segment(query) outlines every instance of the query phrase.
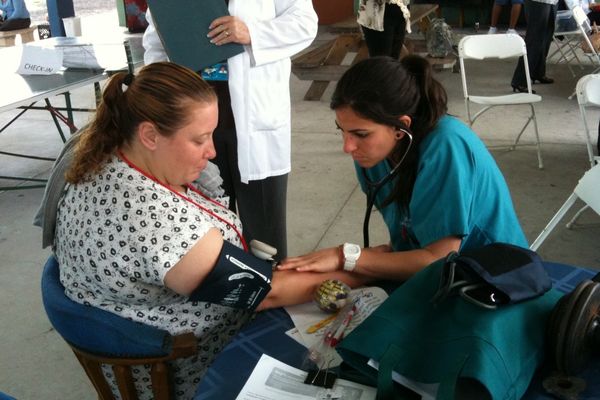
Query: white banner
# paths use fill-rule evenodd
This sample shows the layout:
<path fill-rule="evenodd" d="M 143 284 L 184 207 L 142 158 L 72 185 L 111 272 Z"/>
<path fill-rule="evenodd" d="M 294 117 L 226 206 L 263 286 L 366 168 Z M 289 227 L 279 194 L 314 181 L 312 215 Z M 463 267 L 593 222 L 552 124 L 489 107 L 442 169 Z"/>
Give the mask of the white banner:
<path fill-rule="evenodd" d="M 50 48 L 44 48 L 36 46 L 22 46 L 22 52 L 21 61 L 16 73 L 23 75 L 49 75 L 57 73 L 62 68 L 63 52 L 59 50 Z"/>

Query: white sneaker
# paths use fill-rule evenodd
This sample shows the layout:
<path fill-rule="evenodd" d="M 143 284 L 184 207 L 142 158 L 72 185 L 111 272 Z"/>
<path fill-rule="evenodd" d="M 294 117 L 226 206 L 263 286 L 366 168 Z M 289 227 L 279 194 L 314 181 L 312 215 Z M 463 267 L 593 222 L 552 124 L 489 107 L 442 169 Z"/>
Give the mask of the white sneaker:
<path fill-rule="evenodd" d="M 508 34 L 518 34 L 518 32 L 514 29 L 509 29 L 505 32 Z"/>
<path fill-rule="evenodd" d="M 496 34 L 497 32 L 497 28 L 495 27 L 490 27 L 488 31 L 488 34 Z"/>

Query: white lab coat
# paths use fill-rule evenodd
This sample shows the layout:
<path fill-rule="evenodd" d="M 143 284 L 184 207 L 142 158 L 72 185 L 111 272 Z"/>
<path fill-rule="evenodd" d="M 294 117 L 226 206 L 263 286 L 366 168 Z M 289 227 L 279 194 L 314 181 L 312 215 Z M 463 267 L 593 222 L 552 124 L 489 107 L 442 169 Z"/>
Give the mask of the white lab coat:
<path fill-rule="evenodd" d="M 246 51 L 228 59 L 229 75 L 229 87 L 238 143 L 238 163 L 242 182 L 286 174 L 291 170 L 291 116 L 289 83 L 291 68 L 291 57 L 310 45 L 316 36 L 318 19 L 310 0 L 229 0 L 229 13 L 246 22 L 251 38 L 251 46 L 245 46 Z M 144 59 L 146 64 L 168 59 L 155 29 L 149 11 L 147 17 L 149 24 L 143 39 L 145 51 Z"/>

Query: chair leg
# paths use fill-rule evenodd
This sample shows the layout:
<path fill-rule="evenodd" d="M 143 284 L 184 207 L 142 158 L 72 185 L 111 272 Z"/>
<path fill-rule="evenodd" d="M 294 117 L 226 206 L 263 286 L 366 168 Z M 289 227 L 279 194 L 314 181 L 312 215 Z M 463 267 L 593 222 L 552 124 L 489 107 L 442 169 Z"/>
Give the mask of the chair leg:
<path fill-rule="evenodd" d="M 592 168 L 595 164 L 595 159 L 594 152 L 589 132 L 590 132 L 587 120 L 587 115 L 586 110 L 584 105 L 580 105 L 580 113 L 583 121 L 584 129 L 586 137 L 586 144 L 589 160 Z"/>
<path fill-rule="evenodd" d="M 539 169 L 544 169 L 543 162 L 541 151 L 541 144 L 539 136 L 539 132 L 538 128 L 537 119 L 534 106 L 531 103 L 530 105 L 532 113 L 532 116 L 536 138 L 537 149 L 538 163 Z"/>
<path fill-rule="evenodd" d="M 543 242 L 556 226 L 566 213 L 572 206 L 578 198 L 576 194 L 572 193 L 566 201 L 552 218 L 547 225 L 535 240 L 530 247 L 531 250 L 536 251 Z"/>
<path fill-rule="evenodd" d="M 574 224 L 575 224 L 577 220 L 584 211 L 590 207 L 587 204 L 581 208 L 566 225 L 567 230 L 568 229 L 571 229 Z"/>
<path fill-rule="evenodd" d="M 574 78 L 576 75 L 570 64 L 569 60 L 563 50 L 563 46 L 558 40 L 556 37 L 553 37 L 553 41 L 557 47 L 557 50 L 551 54 L 548 58 L 551 58 L 557 51 L 560 52 L 561 56 L 557 63 L 558 65 L 563 59 Z M 571 39 L 569 39 L 565 37 L 566 38 L 562 39 L 567 41 Z"/>
<path fill-rule="evenodd" d="M 510 148 L 510 150 L 515 150 L 522 135 L 531 121 L 532 121 L 532 116 L 529 116 L 527 121 L 517 136 L 513 144 Z"/>

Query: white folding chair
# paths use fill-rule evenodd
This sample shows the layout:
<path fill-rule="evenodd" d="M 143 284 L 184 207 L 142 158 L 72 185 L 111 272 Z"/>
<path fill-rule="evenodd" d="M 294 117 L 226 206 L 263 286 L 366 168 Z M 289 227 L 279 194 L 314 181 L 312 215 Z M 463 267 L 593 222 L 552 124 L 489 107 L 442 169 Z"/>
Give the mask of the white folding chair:
<path fill-rule="evenodd" d="M 600 162 L 600 156 L 595 156 L 591 138 L 591 132 L 588 121 L 587 109 L 593 107 L 600 107 L 600 74 L 584 75 L 577 83 L 576 89 L 577 97 L 586 138 L 586 144 L 590 163 L 592 167 L 598 162 Z"/>
<path fill-rule="evenodd" d="M 543 163 L 536 116 L 533 104 L 541 101 L 541 96 L 532 93 L 530 74 L 528 64 L 526 48 L 524 40 L 518 34 L 496 34 L 494 35 L 470 35 L 463 37 L 459 43 L 459 58 L 463 90 L 468 123 L 471 127 L 478 117 L 490 109 L 497 106 L 526 106 L 530 107 L 531 112 L 525 124 L 519 133 L 514 143 L 510 148 L 514 150 L 527 126 L 533 121 L 535 133 L 539 168 L 543 169 Z M 464 59 L 476 60 L 517 58 L 523 55 L 528 92 L 491 96 L 473 96 L 468 92 L 465 64 Z M 484 107 L 472 115 L 470 107 L 471 103 L 477 104 Z"/>
<path fill-rule="evenodd" d="M 587 171 L 579 181 L 573 192 L 564 204 L 552 218 L 540 234 L 535 240 L 530 247 L 532 250 L 536 251 L 576 201 L 578 198 L 585 202 L 585 207 L 579 210 L 576 214 L 566 226 L 570 228 L 583 211 L 588 207 L 593 209 L 596 213 L 600 215 L 600 164 L 597 164 Z"/>
<path fill-rule="evenodd" d="M 583 38 L 592 52 L 587 53 L 583 53 L 588 56 L 595 66 L 596 67 L 592 74 L 594 74 L 600 71 L 600 56 L 592 44 L 589 38 L 588 33 L 591 29 L 590 23 L 585 12 L 582 7 L 578 5 L 572 9 L 574 18 L 577 24 Z"/>
<path fill-rule="evenodd" d="M 600 72 L 600 56 L 592 44 L 588 36 L 588 32 L 591 28 L 587 16 L 581 6 L 575 6 L 572 10 L 574 18 L 578 26 L 581 35 L 584 41 L 586 41 L 588 46 L 591 50 L 591 52 L 588 52 L 582 53 L 587 56 L 595 67 L 591 74 L 595 74 Z M 569 97 L 570 100 L 576 95 L 577 91 L 574 91 Z"/>
<path fill-rule="evenodd" d="M 576 50 L 580 49 L 581 39 L 581 32 L 574 19 L 572 10 L 564 10 L 557 13 L 553 39 L 556 49 L 548 55 L 547 59 L 552 60 L 555 55 L 559 54 L 556 64 L 565 63 L 574 78 L 576 74 L 571 65 L 571 61 L 575 60 L 580 69 L 583 70 L 584 68 Z"/>

